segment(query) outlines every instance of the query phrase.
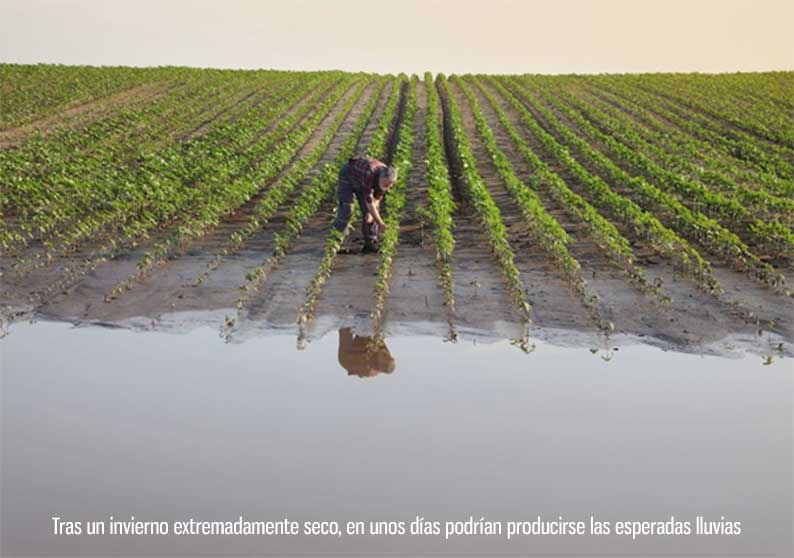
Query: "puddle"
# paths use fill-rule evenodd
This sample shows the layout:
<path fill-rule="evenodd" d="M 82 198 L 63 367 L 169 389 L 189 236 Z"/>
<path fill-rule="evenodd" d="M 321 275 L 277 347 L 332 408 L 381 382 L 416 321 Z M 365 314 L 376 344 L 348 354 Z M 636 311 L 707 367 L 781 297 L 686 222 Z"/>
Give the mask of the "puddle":
<path fill-rule="evenodd" d="M 329 334 L 297 352 L 294 335 L 270 335 L 228 345 L 218 341 L 218 330 L 202 327 L 180 335 L 39 322 L 16 324 L 1 342 L 2 453 L 2 555 L 445 555 L 450 556 L 550 554 L 559 555 L 792 555 L 794 360 L 777 358 L 768 366 L 757 356 L 731 359 L 662 351 L 647 345 L 624 346 L 605 354 L 539 342 L 528 356 L 506 342 L 449 344 L 436 337 L 389 336 L 386 350 L 371 358 L 362 348 L 366 341 L 347 331 Z M 605 520 L 720 519 L 742 522 L 742 536 L 631 537 L 525 537 L 508 541 L 498 537 L 294 537 L 56 537 L 50 534 L 52 516 L 75 519 L 206 520 L 236 520 L 240 515 L 258 520 L 412 521 L 417 515 L 440 522 L 485 517 L 492 520 L 587 519 L 592 513 Z"/>

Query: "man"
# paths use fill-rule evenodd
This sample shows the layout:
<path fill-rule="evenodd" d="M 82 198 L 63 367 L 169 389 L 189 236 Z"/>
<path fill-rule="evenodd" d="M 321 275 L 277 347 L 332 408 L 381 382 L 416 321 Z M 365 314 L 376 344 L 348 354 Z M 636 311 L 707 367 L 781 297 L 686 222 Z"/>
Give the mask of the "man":
<path fill-rule="evenodd" d="M 380 204 L 386 192 L 397 180 L 397 169 L 389 166 L 375 159 L 366 157 L 356 157 L 351 159 L 340 169 L 338 187 L 339 205 L 337 215 L 333 226 L 338 232 L 343 232 L 346 228 L 351 217 L 354 198 L 358 201 L 362 216 L 362 233 L 364 240 L 363 253 L 374 253 L 378 251 L 378 234 L 380 230 L 386 230 L 387 226 L 380 214 Z"/>

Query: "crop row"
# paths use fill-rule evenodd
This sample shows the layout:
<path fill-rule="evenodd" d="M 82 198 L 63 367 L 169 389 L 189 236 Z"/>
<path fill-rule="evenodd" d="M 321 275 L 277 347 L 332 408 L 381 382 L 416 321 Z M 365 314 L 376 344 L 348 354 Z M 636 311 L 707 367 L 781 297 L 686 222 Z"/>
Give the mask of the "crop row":
<path fill-rule="evenodd" d="M 239 132 L 245 128 L 218 127 L 212 135 L 182 147 L 173 143 L 165 146 L 157 151 L 150 151 L 150 146 L 143 147 L 144 155 L 138 162 L 113 168 L 111 164 L 102 179 L 94 183 L 97 187 L 95 191 L 105 196 L 95 201 L 96 208 L 70 224 L 65 233 L 59 233 L 56 238 L 60 241 L 56 251 L 64 252 L 81 243 L 84 239 L 102 237 L 119 240 L 136 238 L 152 227 L 165 225 L 164 211 L 174 209 L 181 198 L 188 197 L 191 188 L 203 174 L 211 175 L 214 171 L 211 164 L 233 152 L 225 150 L 233 144 L 223 139 L 223 133 L 237 133 L 237 137 L 243 137 Z M 261 120 L 252 115 L 247 121 L 247 126 L 261 124 Z M 158 213 L 159 217 L 142 220 L 139 215 Z M 170 188 L 170 193 L 158 195 L 158 190 Z M 275 112 L 269 116 L 271 122 L 278 117 Z"/>
<path fill-rule="evenodd" d="M 34 304 L 65 288 L 101 263 L 146 243 L 135 272 L 112 287 L 105 300 L 117 298 L 232 215 L 250 218 L 228 236 L 194 284 L 198 284 L 284 210 L 287 219 L 275 233 L 273 251 L 244 277 L 230 329 L 242 318 L 272 272 L 281 264 L 309 221 L 329 218 L 340 168 L 361 146 L 367 126 L 376 128 L 365 152 L 399 168 L 399 181 L 389 193 L 371 307 L 376 343 L 383 340 L 385 309 L 406 206 L 409 171 L 418 164 L 414 142 L 424 140 L 427 198 L 416 209 L 431 228 L 437 276 L 452 333 L 456 306 L 453 276 L 455 193 L 471 208 L 525 324 L 531 322 L 532 307 L 516 261 L 517 254 L 500 208 L 482 173 L 493 168 L 510 199 L 505 204 L 520 213 L 533 241 L 565 279 L 602 331 L 612 330 L 582 274 L 574 236 L 585 235 L 642 291 L 668 302 L 660 279 L 648 282 L 627 235 L 648 246 L 715 296 L 723 291 L 704 255 L 711 255 L 775 289 L 784 290 L 783 276 L 766 260 L 788 262 L 794 250 L 794 151 L 788 142 L 791 123 L 780 118 L 792 101 L 785 95 L 785 78 L 770 77 L 758 88 L 742 76 L 701 87 L 702 77 L 683 77 L 679 90 L 669 77 L 452 77 L 425 75 L 427 109 L 422 139 L 417 122 L 417 76 L 392 78 L 336 72 L 206 73 L 163 68 L 160 73 L 120 78 L 118 89 L 94 73 L 81 84 L 55 79 L 51 100 L 22 99 L 45 82 L 47 73 L 0 65 L 0 76 L 29 72 L 27 79 L 1 85 L 9 120 L 20 124 L 76 102 L 87 102 L 145 82 L 159 89 L 148 97 L 132 96 L 129 105 L 97 107 L 98 117 L 82 126 L 68 125 L 67 113 L 56 127 L 0 150 L 0 242 L 14 257 L 15 280 L 72 252 L 86 255 L 81 264 L 62 262 L 61 276 L 30 296 Z M 322 289 L 333 273 L 337 255 L 354 224 L 341 234 L 329 226 L 321 258 L 297 316 L 302 331 L 313 319 Z M 320 165 L 348 122 L 353 123 L 330 164 Z M 576 223 L 570 235 L 554 217 L 561 210 Z M 528 173 L 517 170 L 511 157 L 525 161 Z M 497 138 L 506 131 L 510 148 Z M 69 77 L 54 68 L 51 76 Z M 382 116 L 372 120 L 382 102 Z"/>
<path fill-rule="evenodd" d="M 449 134 L 446 139 L 449 153 L 456 164 L 460 183 L 463 187 L 467 200 L 475 212 L 492 251 L 498 262 L 515 305 L 526 322 L 531 321 L 531 307 L 526 290 L 515 262 L 515 254 L 509 242 L 506 228 L 499 209 L 491 196 L 485 183 L 477 168 L 477 164 L 464 128 L 460 110 L 450 92 L 447 80 L 443 74 L 439 74 L 436 81 L 439 92 L 445 107 L 445 131 Z"/>
<path fill-rule="evenodd" d="M 267 148 L 279 141 L 314 109 L 316 104 L 331 95 L 340 93 L 348 81 L 323 80 L 319 82 L 308 80 L 282 93 L 276 103 L 267 105 L 263 110 L 255 106 L 239 121 L 221 126 L 181 147 L 176 146 L 164 161 L 155 159 L 154 163 L 163 162 L 167 171 L 166 176 L 178 179 L 167 184 L 172 187 L 167 196 L 160 197 L 165 203 L 147 205 L 144 200 L 141 209 L 152 211 L 151 220 L 161 225 L 167 224 L 185 208 L 190 209 L 203 200 L 208 185 L 217 184 L 219 180 L 231 180 L 257 162 Z"/>
<path fill-rule="evenodd" d="M 418 76 L 412 76 L 403 105 L 400 126 L 396 133 L 399 140 L 390 158 L 390 164 L 398 170 L 398 180 L 389 193 L 389 200 L 385 221 L 388 227 L 381 237 L 381 244 L 375 282 L 373 289 L 373 309 L 371 313 L 374 334 L 371 342 L 375 345 L 383 345 L 383 322 L 386 298 L 390 289 L 389 283 L 392 275 L 393 261 L 399 241 L 400 226 L 406 201 L 406 191 L 409 173 L 412 166 L 412 157 L 414 141 L 414 122 L 416 110 L 416 95 Z"/>
<path fill-rule="evenodd" d="M 757 122 L 748 112 L 747 108 L 733 107 L 727 111 L 717 109 L 716 105 L 720 102 L 719 94 L 715 94 L 716 99 L 702 98 L 703 92 L 689 92 L 682 95 L 677 91 L 661 87 L 653 80 L 649 80 L 647 76 L 640 76 L 625 81 L 625 86 L 645 92 L 676 110 L 681 114 L 689 115 L 700 123 L 700 125 L 718 133 L 723 136 L 774 154 L 785 162 L 789 170 L 794 162 L 794 153 L 784 130 L 785 123 L 769 128 Z"/>
<path fill-rule="evenodd" d="M 780 110 L 763 102 L 756 101 L 752 103 L 738 102 L 731 94 L 732 88 L 720 80 L 697 80 L 696 85 L 686 76 L 677 76 L 672 80 L 661 77 L 638 76 L 633 78 L 642 88 L 664 96 L 692 110 L 709 117 L 718 122 L 725 122 L 747 133 L 785 146 L 794 147 L 794 131 L 790 119 L 786 119 Z"/>
<path fill-rule="evenodd" d="M 794 73 L 790 72 L 772 72 L 766 73 L 761 76 L 753 73 L 745 73 L 725 74 L 719 77 L 724 85 L 724 90 L 733 96 L 753 102 L 762 102 L 775 107 L 779 110 L 794 110 L 794 100 L 791 96 L 791 88 L 794 78 Z M 694 85 L 709 81 L 709 76 L 702 76 L 707 79 L 699 79 Z M 785 111 L 780 118 L 785 118 Z"/>
<path fill-rule="evenodd" d="M 448 320 L 452 328 L 451 320 L 455 313 L 455 285 L 452 273 L 452 258 L 455 246 L 453 214 L 457 208 L 452 196 L 452 187 L 444 151 L 442 132 L 443 121 L 441 101 L 433 82 L 432 74 L 428 71 L 424 76 L 427 101 L 427 107 L 425 131 L 426 149 L 426 168 L 425 177 L 427 182 L 428 200 L 427 211 L 432 228 L 436 254 L 436 264 L 440 287 L 443 291 Z M 454 333 L 450 332 L 451 337 L 454 338 Z"/>
<path fill-rule="evenodd" d="M 587 191 L 594 204 L 620 219 L 630 227 L 655 250 L 670 259 L 679 270 L 692 276 L 700 286 L 711 292 L 722 292 L 719 283 L 712 275 L 710 265 L 687 242 L 665 226 L 652 214 L 644 210 L 633 201 L 616 193 L 605 181 L 590 172 L 573 157 L 566 147 L 561 144 L 536 121 L 534 117 L 514 93 L 505 88 L 501 81 L 489 80 L 504 98 L 509 101 L 519 113 L 522 121 L 542 145 Z"/>
<path fill-rule="evenodd" d="M 179 94 L 166 97 L 148 107 L 129 107 L 82 130 L 67 130 L 49 137 L 27 142 L 19 148 L 3 153 L 3 174 L 9 182 L 11 196 L 9 206 L 21 219 L 35 221 L 36 228 L 48 230 L 74 216 L 94 210 L 108 195 L 108 175 L 116 178 L 126 169 L 139 163 L 141 155 L 159 150 L 163 144 L 168 144 L 172 134 L 193 127 L 204 111 L 217 102 L 216 95 L 229 96 L 235 90 L 222 83 L 212 83 L 205 87 L 199 84 L 183 89 Z M 125 134 L 130 122 L 137 123 L 133 128 L 138 134 Z M 55 211 L 60 217 L 59 221 L 51 216 Z"/>
<path fill-rule="evenodd" d="M 627 87 L 624 83 L 616 86 L 612 80 L 600 79 L 594 81 L 597 85 L 647 108 L 693 136 L 731 156 L 742 161 L 763 172 L 771 173 L 786 181 L 794 178 L 794 166 L 779 153 L 765 146 L 761 147 L 755 142 L 746 138 L 730 134 L 694 112 L 672 104 L 664 99 L 652 95 L 643 89 Z"/>
<path fill-rule="evenodd" d="M 58 171 L 59 166 L 69 161 L 85 157 L 89 151 L 117 140 L 125 141 L 129 133 L 144 125 L 147 131 L 158 120 L 146 121 L 147 116 L 155 112 L 163 122 L 169 122 L 167 111 L 183 111 L 191 109 L 198 98 L 210 99 L 211 95 L 229 97 L 239 88 L 245 85 L 237 80 L 222 81 L 211 74 L 203 77 L 199 74 L 195 79 L 178 83 L 170 83 L 152 95 L 133 98 L 109 111 L 99 115 L 94 119 L 79 126 L 56 126 L 45 134 L 35 133 L 28 135 L 11 145 L 12 149 L 3 152 L 3 171 L 26 175 L 33 174 L 43 177 Z"/>
<path fill-rule="evenodd" d="M 184 146 L 170 145 L 166 150 L 150 154 L 133 171 L 124 183 L 126 187 L 113 202 L 112 208 L 104 218 L 107 223 L 98 245 L 86 256 L 81 264 L 70 266 L 60 278 L 31 294 L 31 303 L 39 302 L 71 285 L 102 263 L 114 258 L 120 253 L 134 247 L 155 228 L 164 228 L 179 215 L 190 201 L 201 194 L 190 192 L 198 189 L 198 184 L 204 178 L 215 179 L 217 172 L 235 170 L 242 161 L 237 150 L 258 139 L 268 146 L 284 134 L 303 110 L 308 111 L 313 100 L 323 96 L 324 87 L 315 89 L 306 103 L 301 103 L 316 80 L 297 78 L 304 85 L 294 89 L 265 111 L 250 119 L 245 119 L 236 126 L 222 126 Z M 298 110 L 283 118 L 285 110 L 300 105 Z M 270 132 L 260 137 L 265 129 Z"/>
<path fill-rule="evenodd" d="M 168 105 L 170 100 L 179 100 L 182 104 L 190 102 L 190 94 L 195 94 L 198 89 L 197 84 L 191 84 L 176 95 L 167 95 L 156 102 L 141 106 L 133 103 L 80 129 L 63 128 L 46 136 L 36 135 L 28 138 L 20 145 L 0 151 L 0 178 L 6 189 L 6 194 L 0 203 L 2 211 L 7 217 L 11 217 L 18 230 L 16 235 L 12 233 L 12 222 L 6 222 L 1 233 L 6 249 L 27 244 L 29 240 L 45 234 L 58 223 L 52 214 L 61 207 L 79 204 L 81 199 L 74 200 L 88 195 L 89 189 L 77 187 L 88 182 L 84 174 L 75 174 L 84 170 L 85 163 L 79 161 L 83 145 L 112 135 L 115 129 L 123 122 L 134 121 L 134 114 Z M 124 142 L 114 142 L 111 148 L 117 150 L 128 148 Z M 86 180 L 77 183 L 76 178 Z"/>
<path fill-rule="evenodd" d="M 264 93 L 266 98 L 272 96 L 280 85 L 294 77 L 286 72 L 272 72 L 255 80 L 245 75 L 238 76 L 234 79 L 221 73 L 199 74 L 196 79 L 171 84 L 151 97 L 135 98 L 79 128 L 65 127 L 59 128 L 44 136 L 34 136 L 27 138 L 19 150 L 27 152 L 24 159 L 32 165 L 28 168 L 43 177 L 58 169 L 52 166 L 53 162 L 63 163 L 119 144 L 134 149 L 146 136 L 155 136 L 164 140 L 192 135 L 199 129 L 211 122 L 215 125 L 226 115 L 240 113 L 236 110 L 244 101 L 257 100 L 256 93 Z M 184 112 L 194 112 L 195 120 L 187 121 L 184 129 L 169 125 L 174 121 L 184 120 Z M 39 155 L 38 160 L 31 156 L 30 150 Z M 120 149 L 119 156 L 124 155 L 126 151 Z M 25 167 L 16 170 L 24 172 Z"/>
<path fill-rule="evenodd" d="M 145 83 L 163 80 L 172 80 L 199 74 L 199 71 L 173 68 L 84 67 L 51 65 L 30 65 L 0 64 L 0 83 L 4 84 L 0 98 L 0 130 L 21 125 L 32 120 L 57 112 L 70 104 L 85 102 Z"/>

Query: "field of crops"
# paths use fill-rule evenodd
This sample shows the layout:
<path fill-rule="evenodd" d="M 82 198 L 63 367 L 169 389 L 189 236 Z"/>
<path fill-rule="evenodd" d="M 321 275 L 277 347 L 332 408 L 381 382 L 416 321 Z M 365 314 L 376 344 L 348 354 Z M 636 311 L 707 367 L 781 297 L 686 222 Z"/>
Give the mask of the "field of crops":
<path fill-rule="evenodd" d="M 211 324 L 229 341 L 293 327 L 300 342 L 349 325 L 380 339 L 389 334 L 424 331 L 453 340 L 463 337 L 509 338 L 526 351 L 536 337 L 580 344 L 627 335 L 677 350 L 721 352 L 744 346 L 765 354 L 790 352 L 794 333 L 794 73 L 562 76 L 404 76 L 343 73 L 0 65 L 0 264 L 4 329 L 16 319 L 37 318 L 173 329 Z M 360 255 L 357 222 L 341 235 L 332 229 L 338 170 L 354 154 L 369 154 L 399 168 L 399 181 L 387 197 L 380 255 Z"/>

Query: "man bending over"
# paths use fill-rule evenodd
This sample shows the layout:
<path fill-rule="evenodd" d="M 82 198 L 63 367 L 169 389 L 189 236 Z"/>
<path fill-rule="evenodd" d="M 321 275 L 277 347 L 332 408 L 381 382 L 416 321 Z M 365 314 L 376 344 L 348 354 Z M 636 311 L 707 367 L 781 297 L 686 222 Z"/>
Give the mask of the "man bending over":
<path fill-rule="evenodd" d="M 348 160 L 339 172 L 338 191 L 339 203 L 337 215 L 333 225 L 337 231 L 343 232 L 346 228 L 351 217 L 354 198 L 358 201 L 362 216 L 362 233 L 364 240 L 363 253 L 374 253 L 379 250 L 378 241 L 378 234 L 380 230 L 386 230 L 387 226 L 380 214 L 380 204 L 384 198 L 386 191 L 393 186 L 397 178 L 397 169 L 389 166 L 375 159 L 366 157 L 356 157 Z"/>

